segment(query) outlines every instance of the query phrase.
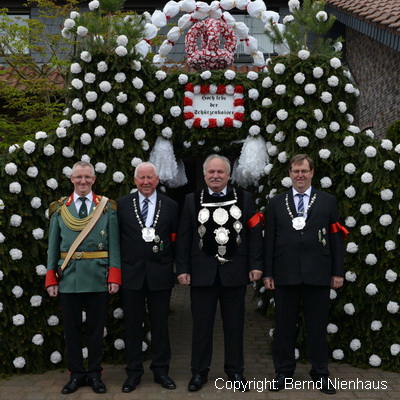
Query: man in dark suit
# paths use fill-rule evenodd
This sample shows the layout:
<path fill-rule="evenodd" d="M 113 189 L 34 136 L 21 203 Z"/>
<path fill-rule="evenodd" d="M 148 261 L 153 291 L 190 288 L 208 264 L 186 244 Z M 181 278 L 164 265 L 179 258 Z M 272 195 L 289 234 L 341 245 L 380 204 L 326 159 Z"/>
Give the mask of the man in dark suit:
<path fill-rule="evenodd" d="M 300 305 L 302 303 L 305 317 L 307 336 L 307 355 L 311 365 L 310 375 L 318 388 L 325 393 L 334 395 L 335 389 L 328 377 L 328 347 L 326 339 L 330 298 L 330 288 L 336 289 L 342 286 L 344 270 L 343 266 L 344 254 L 342 235 L 347 233 L 346 229 L 340 225 L 335 196 L 315 189 L 311 185 L 314 169 L 312 159 L 304 154 L 299 154 L 291 159 L 289 171 L 293 186 L 290 190 L 271 199 L 266 217 L 265 246 L 265 265 L 264 284 L 267 290 L 274 290 L 276 325 L 274 333 L 274 343 L 273 358 L 276 374 L 270 389 L 277 391 L 285 388 L 285 383 L 292 378 L 296 365 L 295 357 L 296 329 Z"/>
<path fill-rule="evenodd" d="M 134 390 L 139 383 L 144 372 L 142 361 L 142 346 L 143 330 L 142 326 L 145 318 L 146 300 L 151 327 L 151 351 L 152 361 L 150 367 L 154 375 L 154 381 L 167 389 L 175 389 L 176 385 L 168 375 L 171 353 L 168 328 L 168 317 L 171 292 L 174 285 L 174 274 L 173 270 L 174 248 L 178 216 L 178 206 L 175 201 L 156 191 L 159 180 L 156 168 L 151 162 L 143 162 L 136 167 L 134 178 L 138 191 L 118 199 L 118 218 L 120 229 L 122 281 L 122 296 L 126 333 L 125 337 L 126 369 L 128 377 L 122 387 L 123 392 L 128 393 Z"/>
<path fill-rule="evenodd" d="M 187 195 L 181 217 L 177 241 L 176 267 L 179 282 L 184 285 L 191 285 L 191 307 L 193 322 L 191 367 L 192 377 L 188 385 L 188 391 L 199 391 L 207 380 L 212 354 L 214 321 L 218 300 L 220 304 L 223 323 L 225 346 L 225 358 L 224 369 L 230 381 L 244 392 L 248 390 L 247 382 L 243 375 L 244 362 L 243 347 L 243 339 L 246 287 L 249 282 L 260 279 L 263 271 L 262 250 L 262 215 L 256 212 L 256 208 L 250 193 L 227 186 L 230 175 L 230 164 L 227 158 L 216 155 L 210 155 L 203 164 L 204 177 L 208 188 Z"/>

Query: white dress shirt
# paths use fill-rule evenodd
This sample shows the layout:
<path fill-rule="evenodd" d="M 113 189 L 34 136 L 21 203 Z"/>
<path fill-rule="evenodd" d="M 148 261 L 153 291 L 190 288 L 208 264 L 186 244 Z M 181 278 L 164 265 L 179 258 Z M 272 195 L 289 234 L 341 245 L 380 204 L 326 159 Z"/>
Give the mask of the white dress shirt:
<path fill-rule="evenodd" d="M 312 190 L 311 186 L 303 193 L 297 192 L 293 187 L 292 189 L 294 202 L 296 209 L 297 210 L 298 210 L 299 196 L 296 195 L 298 194 L 304 194 L 303 198 L 304 210 L 305 211 L 304 216 L 307 220 L 307 212 Z"/>
<path fill-rule="evenodd" d="M 157 200 L 157 192 L 155 191 L 152 195 L 147 198 L 149 199 L 148 206 L 148 211 L 147 218 L 145 222 L 145 227 L 150 227 L 153 223 L 155 212 Z M 139 192 L 138 191 L 138 196 L 140 207 L 140 211 L 142 211 L 143 205 L 143 200 L 146 198 Z"/>
<path fill-rule="evenodd" d="M 90 213 L 91 205 L 93 201 L 93 192 L 91 191 L 88 195 L 84 196 L 80 196 L 75 192 L 74 191 L 73 199 L 76 209 L 79 215 L 79 211 L 82 203 L 79 197 L 86 197 L 86 199 L 87 215 L 91 214 Z"/>

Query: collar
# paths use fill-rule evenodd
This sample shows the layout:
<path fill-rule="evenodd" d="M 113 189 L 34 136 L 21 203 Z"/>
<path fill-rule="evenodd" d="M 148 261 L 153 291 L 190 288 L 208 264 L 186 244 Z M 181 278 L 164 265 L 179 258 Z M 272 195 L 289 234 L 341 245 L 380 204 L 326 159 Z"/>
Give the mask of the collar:
<path fill-rule="evenodd" d="M 310 186 L 305 192 L 301 193 L 297 191 L 293 188 L 292 189 L 292 193 L 294 198 L 297 194 L 304 194 L 308 196 L 309 198 L 311 197 L 312 187 Z"/>
<path fill-rule="evenodd" d="M 90 193 L 85 196 L 79 196 L 75 191 L 73 194 L 73 201 L 76 202 L 79 198 L 80 197 L 86 197 L 86 199 L 88 199 L 92 204 L 94 196 L 94 195 L 92 191 Z"/>
<path fill-rule="evenodd" d="M 150 203 L 155 204 L 156 204 L 157 198 L 157 191 L 154 191 L 153 194 L 148 197 Z M 143 201 L 145 197 L 142 193 L 138 191 L 138 199 L 140 205 Z"/>
<path fill-rule="evenodd" d="M 222 194 L 224 197 L 227 193 L 227 186 L 219 193 L 223 193 Z M 208 192 L 211 196 L 214 192 L 208 187 L 207 186 Z"/>

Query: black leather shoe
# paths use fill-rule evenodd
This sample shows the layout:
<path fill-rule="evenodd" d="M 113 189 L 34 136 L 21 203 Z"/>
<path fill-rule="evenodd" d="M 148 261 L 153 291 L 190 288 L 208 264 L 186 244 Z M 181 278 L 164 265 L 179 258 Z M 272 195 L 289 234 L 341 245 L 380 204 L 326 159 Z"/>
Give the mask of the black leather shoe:
<path fill-rule="evenodd" d="M 248 385 L 247 381 L 243 375 L 241 374 L 235 373 L 237 374 L 229 374 L 228 377 L 229 381 L 231 381 L 234 386 L 235 389 L 244 392 L 248 392 L 250 389 Z"/>
<path fill-rule="evenodd" d="M 127 393 L 129 393 L 135 390 L 137 385 L 139 385 L 141 378 L 139 377 L 129 377 L 124 383 L 122 387 L 122 392 Z"/>
<path fill-rule="evenodd" d="M 70 394 L 76 392 L 77 389 L 82 386 L 86 386 L 87 382 L 86 377 L 84 377 L 80 379 L 72 378 L 70 380 L 63 388 L 61 392 L 63 394 Z"/>
<path fill-rule="evenodd" d="M 88 378 L 88 385 L 91 386 L 94 392 L 100 394 L 106 393 L 106 386 L 101 379 L 102 378 Z"/>
<path fill-rule="evenodd" d="M 285 388 L 285 380 L 287 379 L 291 379 L 292 377 L 292 375 L 283 373 L 277 373 L 274 379 L 271 381 L 269 389 L 271 391 L 279 391 Z"/>
<path fill-rule="evenodd" d="M 336 390 L 330 379 L 326 376 L 322 376 L 318 378 L 313 379 L 315 380 L 314 381 L 322 393 L 329 394 L 336 394 Z"/>
<path fill-rule="evenodd" d="M 207 381 L 207 375 L 199 373 L 194 373 L 192 376 L 192 377 L 188 384 L 188 390 L 192 392 L 198 391 L 202 389 L 203 383 L 204 385 Z"/>
<path fill-rule="evenodd" d="M 153 381 L 161 385 L 163 388 L 171 390 L 176 389 L 176 385 L 174 381 L 169 377 L 166 375 L 162 375 L 164 376 L 155 376 Z"/>

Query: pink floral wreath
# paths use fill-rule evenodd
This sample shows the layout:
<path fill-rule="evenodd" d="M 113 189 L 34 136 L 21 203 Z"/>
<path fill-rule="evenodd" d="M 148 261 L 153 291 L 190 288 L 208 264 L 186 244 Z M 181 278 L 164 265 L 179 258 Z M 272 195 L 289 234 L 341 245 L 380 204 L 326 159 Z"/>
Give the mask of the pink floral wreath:
<path fill-rule="evenodd" d="M 196 70 L 206 70 L 225 69 L 233 63 L 234 57 L 234 52 L 236 48 L 237 39 L 232 28 L 223 21 L 209 18 L 195 24 L 188 32 L 185 39 L 185 48 L 187 55 L 187 61 L 188 65 Z M 225 38 L 224 48 L 220 50 L 220 34 Z M 200 36 L 202 40 L 201 49 L 200 51 L 197 45 L 197 40 Z"/>

